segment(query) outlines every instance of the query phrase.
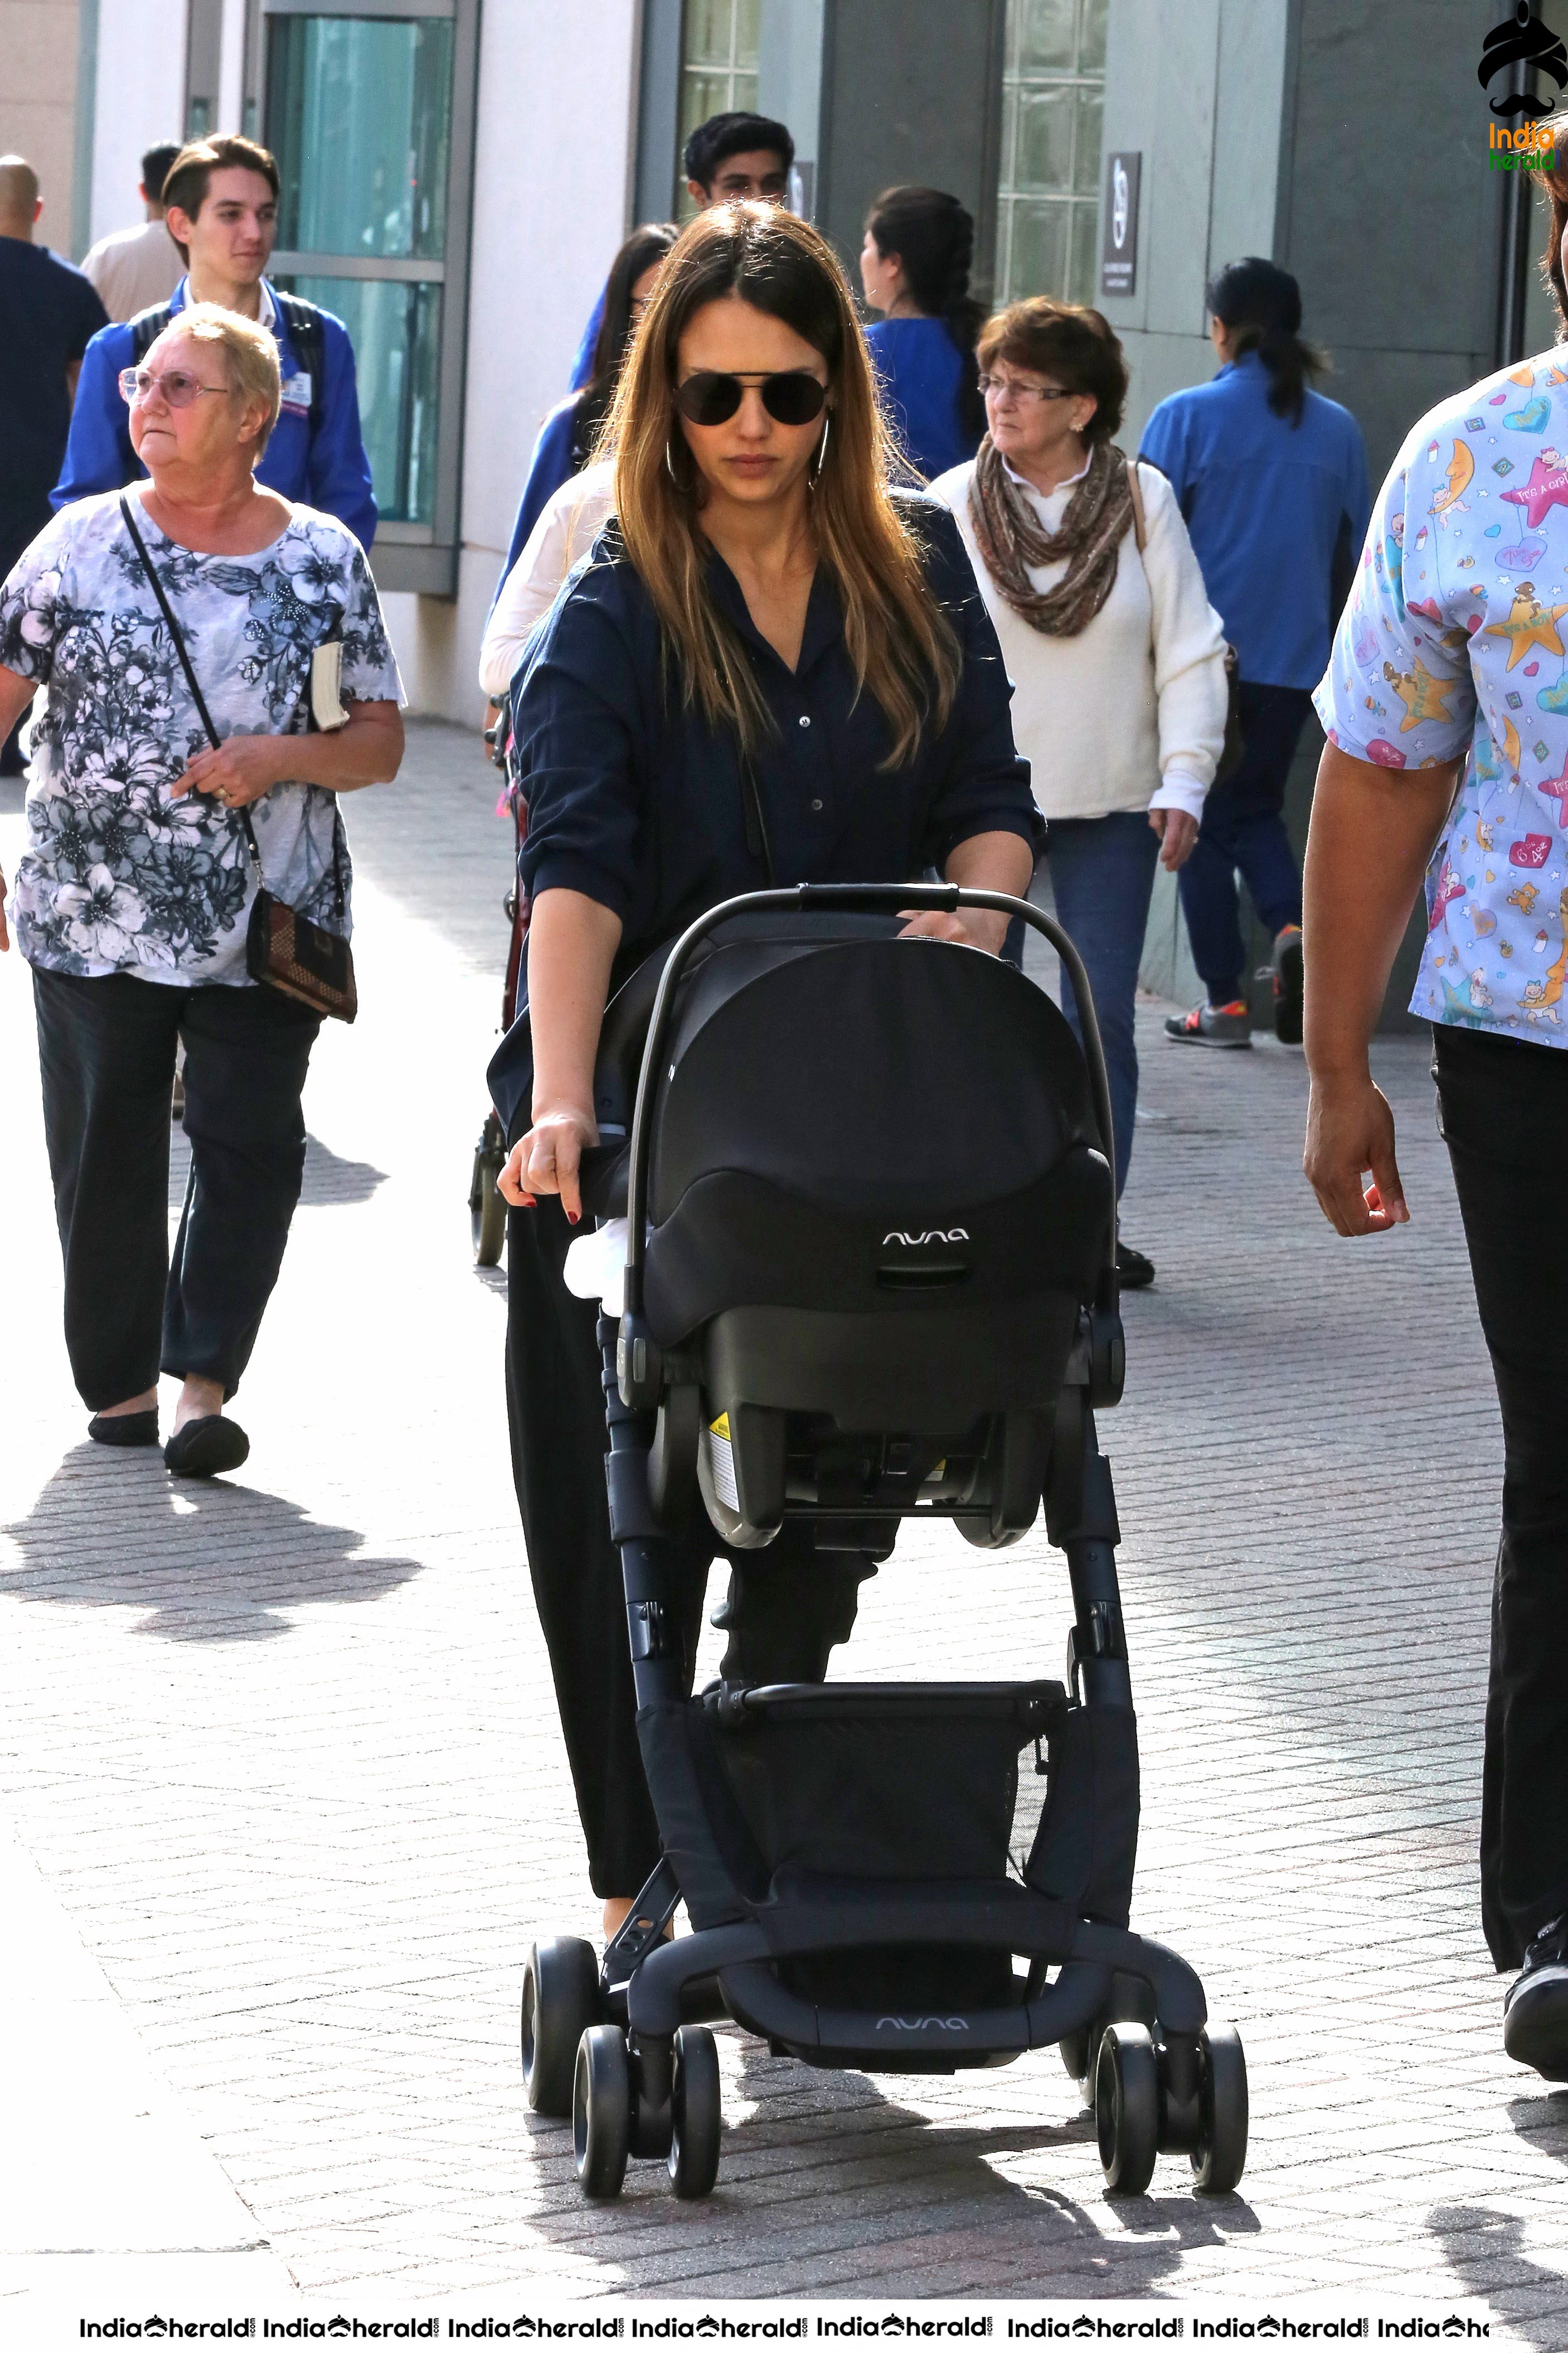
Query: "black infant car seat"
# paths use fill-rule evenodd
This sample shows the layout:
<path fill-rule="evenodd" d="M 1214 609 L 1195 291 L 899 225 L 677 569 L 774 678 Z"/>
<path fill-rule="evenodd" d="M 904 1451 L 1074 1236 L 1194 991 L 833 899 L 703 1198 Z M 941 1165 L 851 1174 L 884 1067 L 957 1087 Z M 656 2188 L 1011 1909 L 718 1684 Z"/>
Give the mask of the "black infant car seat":
<path fill-rule="evenodd" d="M 1114 1560 L 1117 1514 L 1092 1414 L 1121 1393 L 1109 1098 L 1092 1004 L 1071 942 L 1033 907 L 949 886 L 761 892 L 710 912 L 611 1004 L 595 1084 L 604 1145 L 587 1173 L 589 1206 L 628 1216 L 623 1314 L 603 1319 L 611 1527 L 622 1558 L 642 1750 L 665 1856 L 603 1960 L 577 1938 L 537 1944 L 524 1970 L 524 2085 L 536 2111 L 572 2116 L 578 2176 L 588 2196 L 615 2196 L 630 2156 L 666 2158 L 678 2194 L 705 2196 L 717 2176 L 721 2127 L 718 2054 L 704 2019 L 730 2018 L 802 2062 L 883 2072 L 952 2072 L 1057 2043 L 1093 2108 L 1109 2185 L 1142 2192 L 1161 2148 L 1188 2151 L 1201 2189 L 1233 2189 L 1245 2163 L 1247 2092 L 1239 2041 L 1207 2022 L 1201 1985 L 1183 1960 L 1128 1929 L 1138 1820 L 1138 1755 Z M 816 1550 L 889 1556 L 903 1520 L 947 1519 L 982 1548 L 1016 1542 L 1045 1501 L 1048 1537 L 1066 1552 L 1075 1607 L 1067 1682 L 715 1685 L 688 1699 L 668 1582 L 668 1537 L 702 1510 L 732 1551 L 765 1547 L 789 1521 L 808 1523 Z M 898 908 L 968 904 L 1019 913 L 1055 942 L 1081 1006 L 1086 1052 L 1051 1000 L 1015 967 L 963 945 L 898 940 Z M 1020 1752 L 1029 1748 L 1047 1778 L 1041 1820 L 1021 1874 L 1008 1861 Z M 662 1932 L 683 1900 L 694 1934 L 667 1942 Z"/>

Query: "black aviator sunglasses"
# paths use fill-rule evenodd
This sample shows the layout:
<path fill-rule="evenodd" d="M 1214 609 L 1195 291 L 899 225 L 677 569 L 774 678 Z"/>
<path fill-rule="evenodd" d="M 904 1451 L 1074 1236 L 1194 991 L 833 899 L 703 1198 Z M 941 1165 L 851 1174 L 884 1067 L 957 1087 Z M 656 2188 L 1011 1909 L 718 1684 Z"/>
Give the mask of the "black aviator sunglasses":
<path fill-rule="evenodd" d="M 674 388 L 673 403 L 685 420 L 698 427 L 713 427 L 731 420 L 740 409 L 746 384 L 758 385 L 763 406 L 775 421 L 789 427 L 806 426 L 821 415 L 827 397 L 827 387 L 807 371 L 721 373 L 706 369 L 693 373 Z"/>

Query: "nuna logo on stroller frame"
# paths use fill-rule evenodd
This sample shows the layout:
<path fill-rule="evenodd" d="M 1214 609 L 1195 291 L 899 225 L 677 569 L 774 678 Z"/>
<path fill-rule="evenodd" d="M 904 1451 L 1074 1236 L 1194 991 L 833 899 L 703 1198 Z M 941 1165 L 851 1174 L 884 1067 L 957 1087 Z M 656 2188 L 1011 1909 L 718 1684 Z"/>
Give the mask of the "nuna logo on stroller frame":
<path fill-rule="evenodd" d="M 971 1238 L 966 1229 L 955 1228 L 948 1230 L 931 1229 L 917 1236 L 908 1231 L 899 1230 L 890 1231 L 883 1237 L 882 1248 L 895 1242 L 912 1248 L 920 1248 L 937 1241 L 947 1244 L 969 1241 Z"/>
<path fill-rule="evenodd" d="M 891 2016 L 885 2016 L 878 2019 L 876 2031 L 890 2029 L 912 2032 L 930 2031 L 961 2032 L 969 2031 L 969 2020 L 959 2017 L 943 2018 L 935 2016 L 909 2019 Z"/>

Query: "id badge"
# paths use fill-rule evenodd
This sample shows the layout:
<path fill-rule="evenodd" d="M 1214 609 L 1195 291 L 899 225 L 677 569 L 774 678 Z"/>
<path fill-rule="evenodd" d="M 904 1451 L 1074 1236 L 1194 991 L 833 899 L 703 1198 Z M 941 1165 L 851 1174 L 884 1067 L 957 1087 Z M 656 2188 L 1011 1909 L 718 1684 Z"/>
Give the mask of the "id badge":
<path fill-rule="evenodd" d="M 309 417 L 313 392 L 312 378 L 309 372 L 300 371 L 284 380 L 281 389 L 281 412 Z"/>

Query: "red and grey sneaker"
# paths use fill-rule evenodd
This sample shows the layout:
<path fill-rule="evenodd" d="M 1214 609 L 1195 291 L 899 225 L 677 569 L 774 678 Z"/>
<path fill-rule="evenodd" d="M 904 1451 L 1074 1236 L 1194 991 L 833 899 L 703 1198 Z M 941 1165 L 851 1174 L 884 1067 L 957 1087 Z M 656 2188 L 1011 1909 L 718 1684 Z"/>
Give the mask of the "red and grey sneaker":
<path fill-rule="evenodd" d="M 1301 926 L 1293 923 L 1284 926 L 1276 936 L 1271 965 L 1276 1036 L 1282 1042 L 1298 1046 L 1303 1039 L 1303 955 Z"/>
<path fill-rule="evenodd" d="M 1226 1048 L 1250 1048 L 1251 1040 L 1248 1006 L 1245 999 L 1239 997 L 1217 1008 L 1205 1000 L 1185 1015 L 1167 1017 L 1164 1026 L 1166 1036 L 1173 1039 L 1208 1047 Z"/>

